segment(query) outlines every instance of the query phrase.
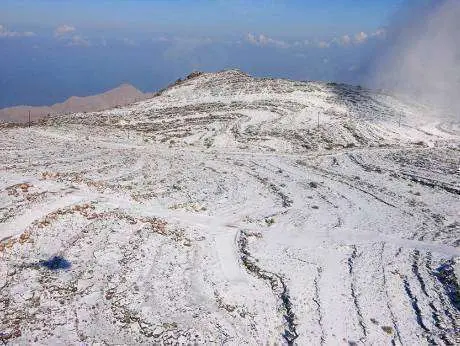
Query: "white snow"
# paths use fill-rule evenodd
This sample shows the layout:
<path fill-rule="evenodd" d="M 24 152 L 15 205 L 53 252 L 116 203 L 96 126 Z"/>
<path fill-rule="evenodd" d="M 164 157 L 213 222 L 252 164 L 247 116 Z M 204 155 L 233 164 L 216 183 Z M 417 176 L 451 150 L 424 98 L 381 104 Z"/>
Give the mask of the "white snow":
<path fill-rule="evenodd" d="M 458 289 L 460 217 L 460 137 L 458 120 L 439 117 L 433 109 L 355 87 L 248 77 L 237 70 L 197 76 L 167 90 L 160 96 L 119 109 L 95 113 L 55 116 L 39 126 L 0 128 L 0 340 L 17 344 L 251 344 L 403 344 L 458 343 L 459 308 L 448 288 Z M 42 263 L 57 255 L 70 262 L 70 267 L 51 271 Z"/>

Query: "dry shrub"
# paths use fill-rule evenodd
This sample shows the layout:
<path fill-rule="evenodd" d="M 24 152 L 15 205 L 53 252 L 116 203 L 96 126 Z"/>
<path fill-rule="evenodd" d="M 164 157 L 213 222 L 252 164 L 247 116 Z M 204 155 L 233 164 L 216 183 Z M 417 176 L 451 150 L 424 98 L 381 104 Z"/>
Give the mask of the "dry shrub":
<path fill-rule="evenodd" d="M 45 171 L 44 173 L 43 171 L 41 175 L 43 180 L 50 179 L 55 179 L 59 177 L 60 177 L 60 173 L 56 172 L 51 172 Z"/>
<path fill-rule="evenodd" d="M 22 233 L 19 238 L 19 243 L 23 244 L 23 243 L 27 242 L 30 238 L 30 232 L 26 231 L 27 232 Z"/>

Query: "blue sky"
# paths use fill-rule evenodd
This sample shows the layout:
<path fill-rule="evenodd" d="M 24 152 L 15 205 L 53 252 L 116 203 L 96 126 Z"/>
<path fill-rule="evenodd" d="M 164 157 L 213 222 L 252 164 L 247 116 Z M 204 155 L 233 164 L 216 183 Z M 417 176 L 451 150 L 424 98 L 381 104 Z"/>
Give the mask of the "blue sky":
<path fill-rule="evenodd" d="M 402 0 L 229 0 L 183 0 L 79 1 L 0 0 L 0 102 L 0 107 L 21 104 L 46 104 L 61 101 L 72 95 L 85 95 L 106 90 L 124 82 L 128 82 L 145 91 L 153 91 L 195 69 L 209 71 L 236 67 L 254 75 L 359 83 L 361 73 L 386 39 L 386 28 L 392 18 L 406 2 Z"/>
<path fill-rule="evenodd" d="M 80 0 L 76 1 L 64 0 L 45 1 L 37 0 L 3 0 L 0 5 L 0 21 L 5 25 L 33 28 L 45 28 L 69 23 L 82 29 L 97 30 L 129 30 L 141 32 L 159 32 L 190 33 L 212 35 L 234 35 L 256 30 L 266 34 L 296 37 L 313 35 L 314 31 L 326 35 L 352 31 L 372 30 L 386 23 L 391 15 L 401 6 L 403 0 L 238 0 L 152 0 L 108 1 Z"/>

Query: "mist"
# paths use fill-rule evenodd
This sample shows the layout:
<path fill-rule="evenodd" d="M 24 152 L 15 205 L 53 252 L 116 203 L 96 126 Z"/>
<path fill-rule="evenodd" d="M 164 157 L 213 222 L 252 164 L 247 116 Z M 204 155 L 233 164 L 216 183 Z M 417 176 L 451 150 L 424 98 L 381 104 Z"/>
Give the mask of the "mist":
<path fill-rule="evenodd" d="M 458 119 L 460 111 L 460 2 L 456 0 L 445 0 L 409 6 L 401 13 L 397 17 L 392 25 L 388 28 L 385 49 L 377 52 L 377 56 L 374 62 L 369 83 L 375 87 L 407 95 L 421 102 L 427 103 L 440 109 L 444 115 L 453 116 Z"/>

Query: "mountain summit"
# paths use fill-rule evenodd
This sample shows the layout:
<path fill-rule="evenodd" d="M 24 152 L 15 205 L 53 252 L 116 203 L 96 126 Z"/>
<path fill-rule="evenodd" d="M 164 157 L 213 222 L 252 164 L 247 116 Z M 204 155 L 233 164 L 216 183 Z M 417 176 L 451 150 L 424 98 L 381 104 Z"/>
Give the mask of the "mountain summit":
<path fill-rule="evenodd" d="M 298 152 L 315 149 L 330 150 L 334 149 L 367 146 L 388 146 L 408 143 L 423 142 L 427 145 L 436 141 L 446 141 L 452 137 L 451 132 L 455 130 L 448 118 L 443 119 L 429 107 L 392 96 L 358 87 L 341 84 L 317 82 L 304 82 L 267 78 L 254 78 L 238 70 L 228 70 L 216 73 L 194 73 L 163 90 L 154 97 L 136 104 L 103 112 L 54 116 L 49 119 L 49 123 L 91 125 L 92 131 L 97 131 L 100 125 L 106 128 L 130 131 L 146 140 L 189 145 L 204 145 L 209 148 L 241 148 L 250 147 L 255 150 Z M 445 128 L 444 133 L 434 129 L 428 137 L 425 128 L 434 126 Z"/>

